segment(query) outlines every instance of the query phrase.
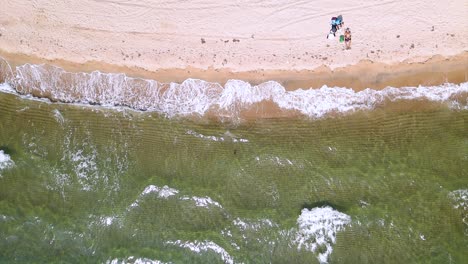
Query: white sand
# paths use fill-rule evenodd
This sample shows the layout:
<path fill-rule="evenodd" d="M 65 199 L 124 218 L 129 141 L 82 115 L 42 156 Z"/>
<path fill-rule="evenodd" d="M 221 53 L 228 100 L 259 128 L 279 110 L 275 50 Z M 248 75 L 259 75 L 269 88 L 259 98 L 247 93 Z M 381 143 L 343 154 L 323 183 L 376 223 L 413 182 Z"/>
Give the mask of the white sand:
<path fill-rule="evenodd" d="M 62 0 L 58 1 L 42 0 L 0 0 L 0 49 L 5 52 L 32 55 L 48 59 L 62 59 L 77 63 L 92 61 L 104 62 L 115 65 L 134 66 L 149 70 L 192 67 L 197 68 L 226 68 L 232 71 L 313 69 L 323 64 L 333 68 L 354 64 L 365 59 L 379 62 L 392 63 L 404 61 L 423 61 L 435 55 L 451 56 L 468 50 L 468 2 L 464 0 L 430 1 L 417 0 L 407 1 L 360 0 L 334 1 L 310 1 L 270 0 L 263 1 L 241 0 L 231 1 L 209 0 L 176 1 L 172 0 Z M 330 27 L 330 17 L 343 14 L 346 27 L 350 27 L 353 34 L 352 50 L 344 50 L 344 45 L 336 39 L 332 41 L 325 39 Z"/>

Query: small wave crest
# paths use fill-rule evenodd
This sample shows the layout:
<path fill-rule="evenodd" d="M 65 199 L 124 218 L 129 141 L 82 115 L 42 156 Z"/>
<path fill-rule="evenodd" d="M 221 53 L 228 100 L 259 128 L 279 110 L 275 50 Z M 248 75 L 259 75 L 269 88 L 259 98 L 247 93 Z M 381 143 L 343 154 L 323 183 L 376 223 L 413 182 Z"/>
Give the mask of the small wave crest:
<path fill-rule="evenodd" d="M 15 164 L 11 158 L 10 155 L 6 154 L 3 150 L 0 150 L 0 177 L 2 176 L 1 173 L 2 170 L 8 169 L 14 166 Z"/>
<path fill-rule="evenodd" d="M 454 203 L 453 208 L 462 211 L 462 220 L 465 226 L 465 234 L 468 235 L 468 189 L 458 189 L 460 190 L 456 190 L 449 193 L 449 197 L 452 201 Z"/>
<path fill-rule="evenodd" d="M 188 79 L 181 83 L 161 83 L 155 80 L 129 77 L 122 73 L 104 73 L 97 71 L 89 73 L 76 73 L 68 72 L 58 67 L 43 64 L 39 65 L 29 64 L 18 66 L 13 70 L 6 61 L 0 58 L 0 80 L 7 82 L 19 93 L 66 103 L 78 103 L 108 106 L 124 106 L 138 110 L 159 112 L 169 117 L 180 116 L 213 116 L 223 119 L 238 119 L 252 115 L 256 117 L 271 117 L 304 115 L 313 118 L 320 118 L 329 114 L 344 113 L 372 109 L 388 101 L 409 100 L 423 100 L 439 102 L 449 102 L 451 107 L 464 110 L 468 109 L 468 83 L 455 84 L 427 87 L 423 86 L 398 88 L 388 87 L 382 90 L 367 89 L 357 92 L 349 88 L 323 86 L 317 90 L 312 88 L 289 91 L 278 82 L 270 81 L 256 85 L 240 80 L 229 80 L 224 85 L 197 79 Z"/>
<path fill-rule="evenodd" d="M 336 233 L 344 229 L 351 221 L 351 217 L 335 210 L 330 207 L 318 207 L 311 210 L 307 209 L 303 209 L 297 221 L 299 228 L 295 241 L 298 245 L 298 249 L 304 248 L 307 250 L 314 252 L 318 252 L 318 260 L 322 263 L 327 263 L 329 255 L 332 253 L 332 245 L 336 243 Z M 320 246 L 325 246 L 325 250 L 319 251 Z"/>
<path fill-rule="evenodd" d="M 154 260 L 146 258 L 139 258 L 132 256 L 129 257 L 125 259 L 120 259 L 116 258 L 111 260 L 107 260 L 106 263 L 107 264 L 165 264 L 168 262 L 163 262 L 158 260 Z"/>
<path fill-rule="evenodd" d="M 193 252 L 200 254 L 207 251 L 212 251 L 218 254 L 221 258 L 224 263 L 229 264 L 233 264 L 234 260 L 226 250 L 217 244 L 211 241 L 195 241 L 193 242 L 189 241 L 185 241 L 177 240 L 175 241 L 167 241 L 166 244 L 169 245 L 173 245 L 188 249 Z"/>
<path fill-rule="evenodd" d="M 196 207 L 203 207 L 207 208 L 214 207 L 222 208 L 221 204 L 220 204 L 207 196 L 204 197 L 190 196 L 185 195 L 181 196 L 177 194 L 179 194 L 179 190 L 170 187 L 166 185 L 162 187 L 160 187 L 153 185 L 148 185 L 139 196 L 139 197 L 135 202 L 130 205 L 130 208 L 138 207 L 141 199 L 151 194 L 152 194 L 161 199 L 169 199 L 169 197 L 174 198 L 173 196 L 182 201 L 189 201 L 193 202 Z"/>

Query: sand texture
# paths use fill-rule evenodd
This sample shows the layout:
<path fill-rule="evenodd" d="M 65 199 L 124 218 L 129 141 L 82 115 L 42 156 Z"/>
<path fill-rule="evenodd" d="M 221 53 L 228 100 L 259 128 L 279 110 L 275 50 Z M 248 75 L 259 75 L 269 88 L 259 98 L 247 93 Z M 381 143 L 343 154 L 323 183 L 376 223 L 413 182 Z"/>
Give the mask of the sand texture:
<path fill-rule="evenodd" d="M 85 63 L 94 62 L 135 68 L 152 72 L 164 69 L 184 69 L 221 70 L 225 72 L 243 72 L 259 70 L 311 70 L 323 66 L 333 69 L 355 64 L 363 60 L 389 64 L 401 62 L 422 62 L 436 55 L 448 57 L 468 51 L 468 4 L 467 0 L 432 1 L 415 0 L 411 1 L 351 0 L 338 2 L 334 1 L 295 1 L 281 0 L 259 1 L 244 0 L 230 1 L 203 0 L 183 1 L 159 0 L 104 0 L 60 1 L 38 0 L 31 1 L 17 0 L 0 0 L 0 48 L 3 53 L 22 54 L 50 60 L 64 60 L 73 63 Z M 352 29 L 352 50 L 344 50 L 344 44 L 335 39 L 327 41 L 326 36 L 330 29 L 330 17 L 343 14 L 345 26 Z"/>

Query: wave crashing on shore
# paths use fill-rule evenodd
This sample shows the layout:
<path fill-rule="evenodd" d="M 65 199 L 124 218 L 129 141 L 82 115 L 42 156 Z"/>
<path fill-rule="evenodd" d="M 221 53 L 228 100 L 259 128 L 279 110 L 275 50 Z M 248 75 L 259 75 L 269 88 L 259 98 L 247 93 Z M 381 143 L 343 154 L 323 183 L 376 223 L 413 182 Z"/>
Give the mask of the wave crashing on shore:
<path fill-rule="evenodd" d="M 103 73 L 98 71 L 73 73 L 58 67 L 44 64 L 24 64 L 12 69 L 6 61 L 0 58 L 0 81 L 8 83 L 16 92 L 41 98 L 47 98 L 55 102 L 74 103 L 109 106 L 122 106 L 144 111 L 154 111 L 170 117 L 179 116 L 213 116 L 223 119 L 237 119 L 252 116 L 259 117 L 304 116 L 319 118 L 332 114 L 338 114 L 373 109 L 386 103 L 404 100 L 415 100 L 447 103 L 450 108 L 459 109 L 468 109 L 468 83 L 450 84 L 428 87 L 423 86 L 398 88 L 388 87 L 382 90 L 367 89 L 357 92 L 350 88 L 322 86 L 318 89 L 311 88 L 288 91 L 279 82 L 269 81 L 256 85 L 240 80 L 229 80 L 223 85 L 198 79 L 188 79 L 181 83 L 162 83 L 155 80 L 129 77 L 122 73 Z"/>

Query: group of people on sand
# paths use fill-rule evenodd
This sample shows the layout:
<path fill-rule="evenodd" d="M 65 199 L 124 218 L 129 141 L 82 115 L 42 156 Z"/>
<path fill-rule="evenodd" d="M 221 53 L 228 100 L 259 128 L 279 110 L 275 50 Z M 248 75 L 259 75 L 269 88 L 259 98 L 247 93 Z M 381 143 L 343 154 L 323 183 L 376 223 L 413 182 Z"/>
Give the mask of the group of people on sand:
<path fill-rule="evenodd" d="M 351 49 L 351 30 L 348 28 L 346 28 L 343 34 L 342 29 L 344 27 L 344 23 L 342 15 L 340 15 L 336 17 L 332 17 L 330 24 L 331 24 L 331 28 L 329 33 L 327 36 L 328 39 L 333 39 L 336 35 L 338 31 L 338 33 L 340 37 L 340 42 L 344 42 L 345 44 L 345 48 L 347 49 Z"/>

